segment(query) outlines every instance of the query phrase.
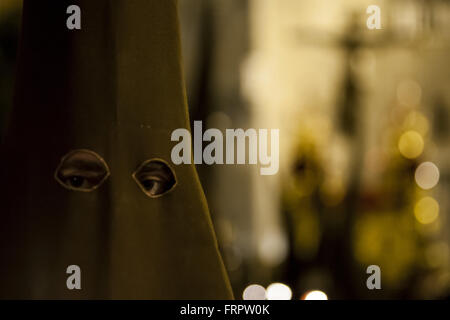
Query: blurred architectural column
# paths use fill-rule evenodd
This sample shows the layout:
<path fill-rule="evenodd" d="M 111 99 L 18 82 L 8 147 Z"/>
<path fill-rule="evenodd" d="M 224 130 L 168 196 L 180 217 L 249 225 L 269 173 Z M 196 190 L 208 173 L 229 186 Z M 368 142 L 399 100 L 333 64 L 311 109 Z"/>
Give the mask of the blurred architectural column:
<path fill-rule="evenodd" d="M 203 120 L 203 131 L 209 128 L 217 128 L 225 134 L 225 129 L 242 128 L 247 129 L 250 125 L 250 117 L 249 110 L 241 92 L 241 66 L 247 52 L 248 44 L 248 2 L 240 0 L 179 0 L 180 10 L 183 51 L 191 119 L 191 123 L 195 120 Z M 251 237 L 253 230 L 251 223 L 252 208 L 250 199 L 252 187 L 251 176 L 252 167 L 247 165 L 197 165 L 214 222 L 219 242 L 236 296 L 240 297 L 249 277 L 249 267 L 252 257 Z"/>

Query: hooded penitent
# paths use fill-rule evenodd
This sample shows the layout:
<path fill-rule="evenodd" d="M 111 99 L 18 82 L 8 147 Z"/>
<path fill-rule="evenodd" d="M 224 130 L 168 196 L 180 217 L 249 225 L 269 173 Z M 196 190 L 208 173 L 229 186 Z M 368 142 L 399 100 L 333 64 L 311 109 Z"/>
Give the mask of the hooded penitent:
<path fill-rule="evenodd" d="M 170 140 L 172 130 L 189 127 L 180 53 L 176 0 L 94 0 L 76 1 L 24 0 L 23 27 L 19 53 L 14 108 L 6 137 L 1 148 L 0 256 L 0 298 L 115 298 L 170 299 L 227 299 L 233 297 L 218 249 L 207 206 L 194 166 L 188 165 L 174 166 L 170 157 L 173 144 Z M 66 28 L 67 6 L 77 4 L 81 10 L 81 30 Z M 69 290 L 66 285 L 67 269 L 71 264 L 81 268 L 81 290 Z"/>

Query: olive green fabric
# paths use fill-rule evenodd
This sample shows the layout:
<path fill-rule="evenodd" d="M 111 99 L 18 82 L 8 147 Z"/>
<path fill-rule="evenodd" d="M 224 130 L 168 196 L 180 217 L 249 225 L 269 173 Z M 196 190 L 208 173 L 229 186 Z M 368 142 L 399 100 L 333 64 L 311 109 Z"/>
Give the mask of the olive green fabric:
<path fill-rule="evenodd" d="M 14 109 L 7 136 L 1 148 L 0 273 L 0 298 L 11 298 L 218 299 L 233 298 L 217 245 L 205 199 L 194 165 L 174 166 L 170 159 L 171 149 L 175 143 L 170 141 L 171 132 L 177 128 L 189 128 L 180 54 L 177 6 L 176 0 L 95 0 L 75 1 L 25 0 Z M 69 190 L 56 181 L 54 175 L 62 157 L 76 149 L 86 149 L 97 153 L 109 167 L 110 175 L 98 188 L 90 192 Z M 133 172 L 145 161 L 154 158 L 163 159 L 175 174 L 177 183 L 173 190 L 158 198 L 148 198 L 132 177 Z M 66 25 L 66 9 L 71 3 L 81 6 L 81 30 L 67 30 Z M 66 286 L 66 267 L 77 264 L 81 269 L 81 290 L 68 290 Z"/>

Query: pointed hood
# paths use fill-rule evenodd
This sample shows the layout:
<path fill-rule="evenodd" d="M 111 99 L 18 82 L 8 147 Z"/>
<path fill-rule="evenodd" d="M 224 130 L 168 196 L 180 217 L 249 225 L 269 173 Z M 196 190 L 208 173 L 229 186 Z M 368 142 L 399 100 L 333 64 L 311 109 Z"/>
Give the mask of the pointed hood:
<path fill-rule="evenodd" d="M 22 37 L 19 53 L 14 109 L 6 138 L 2 146 L 0 232 L 1 280 L 0 297 L 12 298 L 226 299 L 233 297 L 218 249 L 205 198 L 194 165 L 175 166 L 171 161 L 171 132 L 178 128 L 190 128 L 182 72 L 176 0 L 94 0 L 75 1 L 81 9 L 81 30 L 68 30 L 66 26 L 67 8 L 74 1 L 24 0 Z M 68 290 L 66 268 L 74 264 L 81 268 L 81 290 Z"/>

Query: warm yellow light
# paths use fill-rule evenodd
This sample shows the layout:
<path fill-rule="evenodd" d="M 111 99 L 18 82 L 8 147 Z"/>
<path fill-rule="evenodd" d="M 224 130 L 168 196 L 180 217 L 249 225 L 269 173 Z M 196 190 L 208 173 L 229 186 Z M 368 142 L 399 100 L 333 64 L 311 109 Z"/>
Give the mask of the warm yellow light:
<path fill-rule="evenodd" d="M 439 170 L 436 165 L 431 162 L 424 162 L 418 166 L 415 172 L 415 180 L 418 186 L 426 190 L 430 189 L 437 185 L 439 181 L 439 177 L 440 175 Z"/>
<path fill-rule="evenodd" d="M 260 285 L 255 284 L 251 284 L 253 285 L 250 285 L 244 290 L 243 295 L 243 300 L 265 300 L 266 296 L 266 292 L 265 288 Z"/>
<path fill-rule="evenodd" d="M 311 291 L 305 294 L 303 300 L 328 300 L 328 299 L 327 295 L 323 292 L 319 290 L 313 290 L 315 291 Z"/>
<path fill-rule="evenodd" d="M 400 138 L 398 143 L 398 147 L 401 154 L 405 157 L 409 159 L 413 159 L 418 157 L 423 152 L 424 146 L 424 142 L 422 136 L 416 131 L 411 130 L 404 133 Z"/>
<path fill-rule="evenodd" d="M 292 297 L 292 293 L 291 289 L 287 285 L 280 283 L 273 283 L 267 287 L 266 294 L 266 298 L 269 300 L 290 300 Z"/>
<path fill-rule="evenodd" d="M 436 200 L 431 197 L 425 197 L 420 200 L 419 200 L 415 206 L 414 211 L 415 216 L 418 221 L 422 224 L 429 224 L 435 221 L 437 218 L 439 214 L 439 205 Z"/>

